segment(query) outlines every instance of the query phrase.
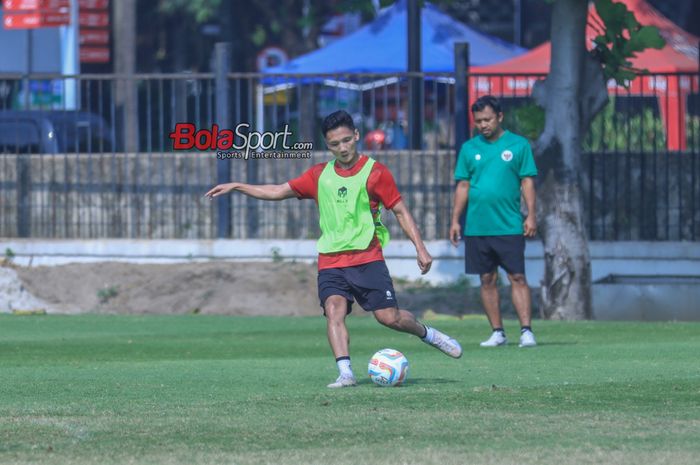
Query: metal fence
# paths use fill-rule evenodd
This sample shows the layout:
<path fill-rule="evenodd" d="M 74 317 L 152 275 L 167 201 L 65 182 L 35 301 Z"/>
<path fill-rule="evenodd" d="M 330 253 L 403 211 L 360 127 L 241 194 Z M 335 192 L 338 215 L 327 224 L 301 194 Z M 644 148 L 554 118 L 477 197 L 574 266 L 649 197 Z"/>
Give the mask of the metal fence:
<path fill-rule="evenodd" d="M 700 121 L 700 88 L 698 74 L 666 74 L 639 76 L 628 89 L 609 85 L 610 103 L 593 122 L 584 144 L 587 160 L 586 184 L 587 192 L 585 203 L 590 237 L 601 240 L 700 240 Z"/>
<path fill-rule="evenodd" d="M 106 75 L 55 76 L 0 76 L 0 237 L 87 238 L 214 238 L 220 236 L 222 223 L 231 238 L 316 238 L 319 232 L 314 202 L 265 202 L 240 196 L 212 202 L 201 197 L 213 185 L 226 178 L 254 183 L 281 183 L 297 176 L 313 164 L 329 159 L 318 127 L 324 115 L 341 107 L 353 115 L 361 133 L 361 150 L 389 166 L 426 239 L 438 239 L 448 237 L 455 156 L 455 83 L 453 74 L 383 74 L 267 76 L 256 74 L 210 74 L 140 75 L 130 77 Z M 697 240 L 700 236 L 700 94 L 697 75 L 668 74 L 645 77 L 628 89 L 609 87 L 610 103 L 594 121 L 584 144 L 586 173 L 582 173 L 590 238 L 594 240 Z M 291 143 L 313 143 L 313 150 L 298 151 L 300 159 L 217 159 L 217 150 L 174 150 L 171 135 L 178 123 L 191 123 L 196 129 L 233 128 L 245 122 L 242 133 L 289 130 Z M 545 115 L 528 98 L 533 83 L 543 76 L 469 75 L 467 89 L 470 99 L 487 92 L 503 97 L 508 128 L 533 138 L 542 127 Z M 419 110 L 423 133 L 421 148 L 412 150 L 408 134 L 409 80 L 417 77 L 423 82 Z M 401 230 L 393 219 L 388 219 L 390 230 L 399 235 Z"/>

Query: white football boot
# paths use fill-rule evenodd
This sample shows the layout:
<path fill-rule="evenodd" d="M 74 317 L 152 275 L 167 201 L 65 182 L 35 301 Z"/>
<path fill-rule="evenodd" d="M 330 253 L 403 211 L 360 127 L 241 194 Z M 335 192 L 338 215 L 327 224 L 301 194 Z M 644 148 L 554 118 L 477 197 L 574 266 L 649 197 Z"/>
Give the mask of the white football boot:
<path fill-rule="evenodd" d="M 430 328 L 433 333 L 432 341 L 422 340 L 426 343 L 434 347 L 453 358 L 460 358 L 462 354 L 462 349 L 459 343 L 454 339 L 434 328 Z"/>
<path fill-rule="evenodd" d="M 328 388 L 337 388 L 352 387 L 357 385 L 356 379 L 352 376 L 346 376 L 340 375 L 336 381 L 332 383 L 327 385 Z"/>
<path fill-rule="evenodd" d="M 507 344 L 507 339 L 504 333 L 500 331 L 494 331 L 488 339 L 480 343 L 480 347 L 495 347 L 505 345 Z"/>
<path fill-rule="evenodd" d="M 519 347 L 523 348 L 524 347 L 533 347 L 537 345 L 534 335 L 531 331 L 527 330 L 521 334 Z"/>

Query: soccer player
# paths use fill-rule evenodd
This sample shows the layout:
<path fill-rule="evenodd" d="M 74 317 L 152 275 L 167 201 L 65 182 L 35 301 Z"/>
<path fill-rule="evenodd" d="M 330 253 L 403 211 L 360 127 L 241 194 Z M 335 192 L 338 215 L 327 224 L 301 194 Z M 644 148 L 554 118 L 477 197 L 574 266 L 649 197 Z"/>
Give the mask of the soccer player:
<path fill-rule="evenodd" d="M 234 191 L 263 200 L 280 200 L 294 197 L 315 200 L 319 209 L 321 236 L 318 242 L 318 293 L 327 323 L 327 335 L 340 375 L 328 388 L 340 388 L 357 385 L 351 366 L 349 348 L 349 336 L 345 321 L 355 301 L 366 311 L 371 311 L 378 322 L 395 330 L 412 334 L 452 357 L 459 358 L 463 351 L 457 341 L 431 327 L 422 324 L 409 312 L 398 307 L 392 281 L 383 257 L 382 248 L 389 239 L 388 230 L 381 223 L 380 212 L 382 205 L 393 212 L 403 230 L 416 247 L 418 265 L 423 275 L 430 270 L 432 258 L 425 246 L 412 216 L 402 199 L 391 172 L 383 165 L 369 157 L 358 153 L 357 146 L 360 136 L 349 113 L 341 110 L 328 115 L 323 121 L 322 130 L 327 147 L 334 156 L 333 160 L 313 166 L 299 177 L 278 185 L 253 185 L 236 182 L 218 185 L 206 193 L 209 199 Z"/>
<path fill-rule="evenodd" d="M 501 125 L 504 117 L 499 100 L 492 96 L 483 96 L 475 101 L 471 108 L 475 125 L 480 134 L 464 143 L 460 151 L 455 171 L 456 187 L 450 232 L 450 239 L 454 246 L 458 245 L 462 231 L 460 219 L 466 205 L 467 212 L 464 230 L 465 240 L 465 270 L 467 274 L 479 274 L 481 285 L 481 298 L 492 329 L 491 337 L 479 344 L 484 347 L 504 346 L 507 342 L 500 314 L 500 305 L 497 284 L 497 270 L 500 265 L 506 272 L 511 285 L 511 297 L 521 324 L 520 347 L 531 347 L 537 345 L 531 327 L 531 294 L 526 280 L 524 263 L 525 237 L 532 237 L 536 234 L 535 193 L 533 178 L 537 172 L 529 142 L 525 138 L 503 129 Z M 521 193 L 525 200 L 528 212 L 524 222 L 520 210 Z"/>

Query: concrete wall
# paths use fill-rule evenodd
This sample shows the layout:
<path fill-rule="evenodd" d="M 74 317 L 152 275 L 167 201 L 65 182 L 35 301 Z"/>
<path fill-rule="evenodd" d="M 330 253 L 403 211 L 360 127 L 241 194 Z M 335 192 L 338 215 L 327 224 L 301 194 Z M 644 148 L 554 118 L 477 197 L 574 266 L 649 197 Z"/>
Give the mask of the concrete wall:
<path fill-rule="evenodd" d="M 294 260 L 312 263 L 316 260 L 315 241 L 299 240 L 20 240 L 13 239 L 0 242 L 0 252 L 13 251 L 15 264 L 27 266 L 56 265 L 74 262 L 119 261 L 142 263 L 168 263 L 215 260 L 246 261 Z M 619 320 L 700 320 L 700 286 L 693 283 L 700 282 L 700 278 L 679 285 L 671 280 L 652 282 L 654 278 L 636 281 L 632 278 L 621 284 L 602 283 L 593 285 L 593 308 L 596 319 Z M 700 242 L 592 242 L 590 246 L 593 282 L 597 281 L 611 274 L 641 276 L 700 276 Z M 434 284 L 447 284 L 464 276 L 463 245 L 456 249 L 448 241 L 428 241 L 427 246 L 435 260 L 431 272 L 421 277 L 416 263 L 415 250 L 411 242 L 397 240 L 390 243 L 385 252 L 388 267 L 395 278 L 422 279 Z M 531 287 L 538 288 L 544 274 L 542 244 L 538 241 L 530 241 L 526 249 L 526 271 Z M 478 278 L 469 276 L 473 285 L 478 286 Z"/>
<path fill-rule="evenodd" d="M 82 240 L 34 240 L 7 239 L 0 242 L 0 253 L 10 249 L 15 255 L 15 263 L 22 265 L 54 265 L 72 262 L 105 261 L 122 261 L 146 263 L 160 263 L 209 260 L 213 259 L 238 261 L 255 260 L 272 260 L 274 256 L 287 260 L 311 262 L 316 261 L 315 241 L 309 240 L 130 240 L 126 239 Z M 700 242 L 591 242 L 590 247 L 593 281 L 611 274 L 652 275 L 700 275 Z M 427 241 L 427 246 L 435 260 L 432 270 L 422 278 L 434 284 L 442 284 L 454 281 L 463 273 L 463 245 L 456 249 L 447 241 Z M 390 270 L 394 276 L 409 279 L 417 279 L 421 277 L 415 261 L 415 249 L 408 240 L 393 240 L 384 252 Z M 531 284 L 536 287 L 544 275 L 542 244 L 538 241 L 529 241 L 526 250 L 526 273 Z"/>

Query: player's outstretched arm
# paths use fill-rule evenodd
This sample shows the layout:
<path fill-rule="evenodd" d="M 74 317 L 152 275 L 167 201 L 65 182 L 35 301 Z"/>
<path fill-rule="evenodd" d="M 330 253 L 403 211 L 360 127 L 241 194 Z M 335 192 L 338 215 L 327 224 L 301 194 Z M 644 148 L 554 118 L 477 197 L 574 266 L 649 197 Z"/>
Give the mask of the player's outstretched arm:
<path fill-rule="evenodd" d="M 265 185 L 256 185 L 234 182 L 232 183 L 220 184 L 214 187 L 204 195 L 210 199 L 235 191 L 240 192 L 251 197 L 263 200 L 281 200 L 289 198 L 296 197 L 296 194 L 288 183 L 276 185 L 271 184 Z"/>
<path fill-rule="evenodd" d="M 392 209 L 400 225 L 406 234 L 416 247 L 418 265 L 423 275 L 430 270 L 433 260 L 427 249 L 424 244 L 418 228 L 410 212 L 402 199 Z"/>

